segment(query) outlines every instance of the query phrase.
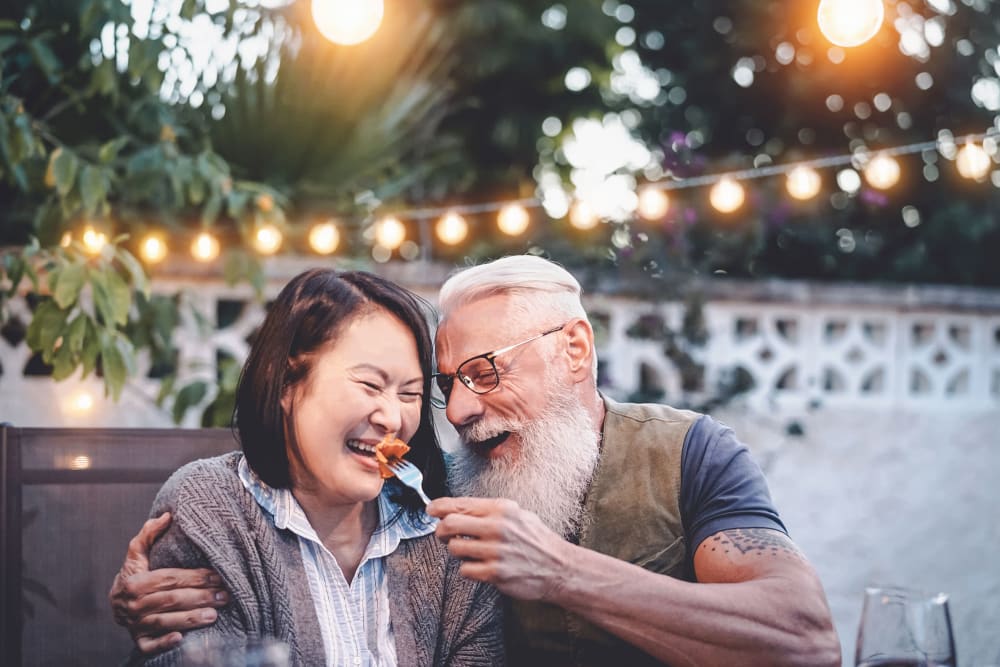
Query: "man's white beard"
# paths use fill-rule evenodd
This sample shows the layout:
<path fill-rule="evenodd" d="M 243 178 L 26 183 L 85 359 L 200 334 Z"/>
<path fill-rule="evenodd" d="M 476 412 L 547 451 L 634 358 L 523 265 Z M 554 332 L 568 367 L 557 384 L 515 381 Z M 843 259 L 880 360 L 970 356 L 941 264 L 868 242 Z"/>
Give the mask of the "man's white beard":
<path fill-rule="evenodd" d="M 496 458 L 483 457 L 464 445 L 455 453 L 449 468 L 449 481 L 452 493 L 463 496 L 507 498 L 538 515 L 547 526 L 564 537 L 575 535 L 581 526 L 583 515 L 582 503 L 598 461 L 600 436 L 586 410 L 564 393 L 550 388 L 549 407 L 535 419 L 525 422 L 500 418 L 485 418 L 459 429 L 463 443 L 484 441 L 506 430 L 517 436 L 520 446 Z"/>

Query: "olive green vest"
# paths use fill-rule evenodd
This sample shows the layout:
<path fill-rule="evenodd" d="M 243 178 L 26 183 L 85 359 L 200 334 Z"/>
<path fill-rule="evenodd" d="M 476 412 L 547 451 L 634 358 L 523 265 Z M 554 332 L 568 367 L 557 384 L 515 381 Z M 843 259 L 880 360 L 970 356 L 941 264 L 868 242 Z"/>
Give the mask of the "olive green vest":
<path fill-rule="evenodd" d="M 603 430 L 601 457 L 585 503 L 586 523 L 580 537 L 581 546 L 637 565 L 653 572 L 684 579 L 686 548 L 680 513 L 681 465 L 682 449 L 688 429 L 701 415 L 656 404 L 619 404 L 605 398 L 606 413 Z M 508 663 L 515 666 L 543 665 L 547 667 L 577 666 L 586 667 L 609 665 L 624 667 L 660 664 L 648 655 L 575 615 L 549 604 L 511 600 L 506 611 L 507 627 Z"/>

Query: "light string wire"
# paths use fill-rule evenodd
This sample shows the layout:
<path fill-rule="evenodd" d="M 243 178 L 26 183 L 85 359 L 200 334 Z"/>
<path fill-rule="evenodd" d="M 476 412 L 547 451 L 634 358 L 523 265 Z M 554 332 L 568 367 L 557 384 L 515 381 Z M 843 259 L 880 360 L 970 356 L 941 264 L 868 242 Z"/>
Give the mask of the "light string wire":
<path fill-rule="evenodd" d="M 897 156 L 919 153 L 929 150 L 939 150 L 942 144 L 952 144 L 956 146 L 972 142 L 980 142 L 989 137 L 996 137 L 995 132 L 984 132 L 965 135 L 948 140 L 934 140 L 881 149 L 867 149 L 845 154 L 775 165 L 702 175 L 694 177 L 650 182 L 640 187 L 667 191 L 709 186 L 724 180 L 745 181 L 789 173 L 799 167 L 822 169 L 851 165 L 863 157 L 880 155 Z M 521 199 L 486 202 L 474 204 L 439 207 L 428 207 L 394 212 L 397 217 L 417 220 L 435 218 L 448 213 L 465 214 L 475 214 L 495 212 L 509 205 L 518 205 L 528 208 L 542 207 L 542 203 L 536 196 Z"/>

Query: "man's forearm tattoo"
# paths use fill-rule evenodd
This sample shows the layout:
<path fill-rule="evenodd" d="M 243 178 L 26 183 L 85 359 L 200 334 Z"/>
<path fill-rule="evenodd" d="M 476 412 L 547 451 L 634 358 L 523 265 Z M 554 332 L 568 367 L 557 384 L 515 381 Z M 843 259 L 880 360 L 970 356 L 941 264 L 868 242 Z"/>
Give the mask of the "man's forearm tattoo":
<path fill-rule="evenodd" d="M 787 536 L 775 530 L 754 528 L 747 529 L 734 529 L 726 530 L 702 543 L 701 549 L 726 553 L 735 552 L 757 556 L 791 556 L 801 559 L 805 559 L 803 555 Z"/>

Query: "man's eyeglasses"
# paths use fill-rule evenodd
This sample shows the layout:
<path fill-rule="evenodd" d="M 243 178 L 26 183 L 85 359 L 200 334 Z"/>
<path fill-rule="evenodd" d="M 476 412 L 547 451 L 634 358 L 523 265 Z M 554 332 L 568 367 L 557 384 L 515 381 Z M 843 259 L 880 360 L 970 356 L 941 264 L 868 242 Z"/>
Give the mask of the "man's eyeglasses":
<path fill-rule="evenodd" d="M 564 323 L 520 342 L 483 354 L 475 356 L 464 361 L 457 367 L 455 374 L 434 373 L 432 377 L 436 384 L 436 388 L 440 393 L 432 386 L 430 403 L 435 407 L 445 409 L 456 378 L 472 392 L 478 394 L 485 394 L 497 388 L 501 382 L 495 364 L 495 358 L 499 355 L 561 330 L 567 325 Z"/>

